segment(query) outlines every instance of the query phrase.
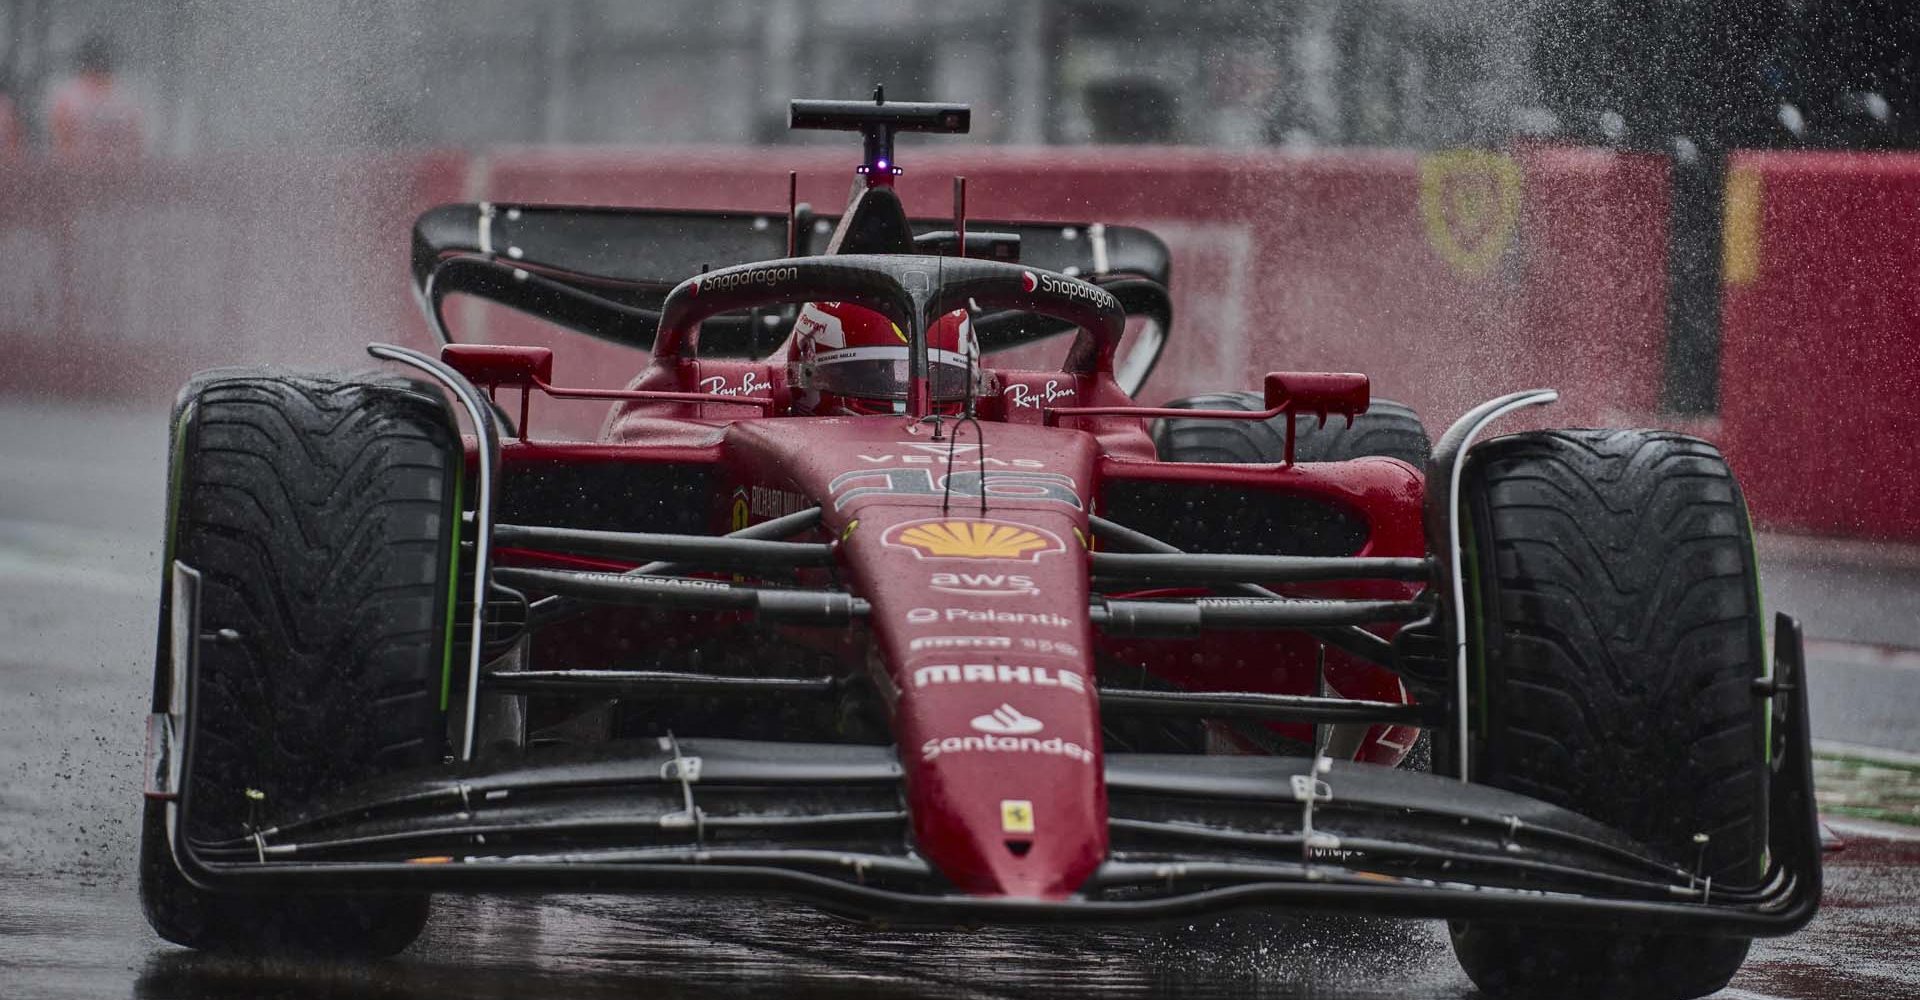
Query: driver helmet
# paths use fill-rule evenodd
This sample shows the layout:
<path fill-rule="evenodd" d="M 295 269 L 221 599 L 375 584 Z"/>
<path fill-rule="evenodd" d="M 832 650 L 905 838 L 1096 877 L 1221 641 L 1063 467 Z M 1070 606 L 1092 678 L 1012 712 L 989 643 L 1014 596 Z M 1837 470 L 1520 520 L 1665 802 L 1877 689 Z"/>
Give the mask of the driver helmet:
<path fill-rule="evenodd" d="M 795 389 L 818 398 L 811 408 L 817 413 L 891 414 L 905 412 L 909 380 L 909 346 L 907 333 L 882 313 L 847 302 L 809 302 L 800 309 L 795 326 Z M 941 315 L 928 329 L 930 391 L 938 413 L 959 414 L 968 396 L 980 397 L 984 386 L 979 365 L 979 347 L 966 309 Z"/>

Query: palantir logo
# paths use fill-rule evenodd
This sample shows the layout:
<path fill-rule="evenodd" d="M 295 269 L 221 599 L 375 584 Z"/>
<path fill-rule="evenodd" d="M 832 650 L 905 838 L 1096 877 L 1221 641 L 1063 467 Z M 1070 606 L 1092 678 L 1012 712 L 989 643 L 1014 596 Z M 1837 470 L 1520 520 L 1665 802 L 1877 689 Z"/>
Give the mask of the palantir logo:
<path fill-rule="evenodd" d="M 999 735 L 1025 735 L 1040 732 L 1043 728 L 1043 722 L 1024 715 L 1009 704 L 1004 704 L 989 714 L 978 716 L 971 720 L 971 726 L 981 732 Z"/>

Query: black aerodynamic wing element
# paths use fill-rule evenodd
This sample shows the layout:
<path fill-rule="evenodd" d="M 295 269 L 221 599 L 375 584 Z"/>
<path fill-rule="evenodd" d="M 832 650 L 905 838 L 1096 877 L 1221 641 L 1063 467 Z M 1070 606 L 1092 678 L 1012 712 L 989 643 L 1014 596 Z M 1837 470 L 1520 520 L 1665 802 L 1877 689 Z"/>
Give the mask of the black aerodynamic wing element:
<path fill-rule="evenodd" d="M 469 203 L 439 206 L 420 215 L 413 228 L 412 279 L 444 337 L 438 306 L 451 294 L 475 295 L 605 340 L 644 349 L 652 345 L 664 296 L 680 281 L 704 270 L 790 256 L 785 213 Z M 1133 312 L 1148 316 L 1163 333 L 1170 316 L 1164 289 L 1170 275 L 1170 255 L 1163 241 L 1143 228 L 1087 223 L 980 220 L 967 223 L 966 256 L 1026 264 L 1111 285 Z M 792 324 L 788 309 L 713 318 L 703 332 L 703 350 L 710 356 L 759 356 L 779 344 Z M 982 346 L 990 352 L 1070 332 L 1059 320 L 997 313 L 981 317 Z M 822 253 L 840 217 L 816 215 L 804 204 L 795 212 L 792 256 Z M 958 242 L 951 219 L 910 219 L 914 251 L 955 256 Z"/>
<path fill-rule="evenodd" d="M 437 262 L 452 254 L 475 254 L 567 273 L 582 279 L 652 290 L 657 304 L 674 285 L 703 269 L 788 256 L 785 213 L 635 209 L 564 206 L 478 204 L 441 205 L 420 215 L 413 231 L 412 268 L 415 284 L 423 284 Z"/>
<path fill-rule="evenodd" d="M 822 252 L 826 235 L 837 227 L 838 217 L 817 215 L 801 206 L 794 249 L 787 252 L 787 221 L 782 213 L 479 204 L 442 205 L 420 215 L 413 230 L 412 267 L 416 284 L 424 284 L 437 261 L 454 254 L 476 254 L 568 273 L 586 280 L 641 287 L 656 293 L 655 303 L 676 284 L 703 269 Z M 968 255 L 1020 262 L 1077 277 L 1142 276 L 1165 286 L 1170 278 L 1170 255 L 1163 241 L 1146 229 L 1098 224 L 977 220 L 969 223 Z M 918 252 L 952 255 L 956 243 L 951 219 L 916 219 L 909 222 Z"/>

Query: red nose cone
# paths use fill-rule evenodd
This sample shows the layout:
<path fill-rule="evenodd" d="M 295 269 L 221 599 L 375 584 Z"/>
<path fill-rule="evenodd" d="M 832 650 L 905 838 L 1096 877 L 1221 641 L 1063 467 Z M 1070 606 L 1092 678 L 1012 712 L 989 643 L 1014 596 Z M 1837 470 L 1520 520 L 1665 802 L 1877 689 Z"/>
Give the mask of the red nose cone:
<path fill-rule="evenodd" d="M 1104 856 L 1105 799 L 1096 734 L 1088 724 L 1092 694 L 1060 687 L 1044 694 L 1032 689 L 975 713 L 957 703 L 988 705 L 996 696 L 990 692 L 951 690 L 917 692 L 914 715 L 929 723 L 904 726 L 901 734 L 915 801 L 915 833 L 921 849 L 963 892 L 1020 898 L 1059 899 L 1074 892 Z"/>
<path fill-rule="evenodd" d="M 869 600 L 877 679 L 889 699 L 917 852 L 960 891 L 982 896 L 1057 900 L 1077 891 L 1108 854 L 1107 804 L 1093 667 L 1084 489 L 1094 478 L 1093 440 L 1080 432 L 1031 427 L 1019 437 L 994 431 L 965 441 L 933 439 L 916 419 L 872 416 L 838 421 L 828 436 L 817 421 L 742 421 L 726 432 L 737 457 L 790 467 L 791 479 L 807 494 L 822 498 L 826 525 L 837 539 L 855 590 Z"/>
<path fill-rule="evenodd" d="M 987 516 L 875 503 L 861 510 L 862 525 L 847 543 L 853 559 L 884 575 L 885 585 L 870 588 L 876 634 L 887 649 L 897 699 L 894 716 L 919 851 L 958 888 L 979 895 L 1057 900 L 1077 890 L 1106 854 L 1106 802 L 1087 620 L 1087 562 L 1070 515 L 1046 509 L 1060 504 L 1043 499 L 1003 504 Z M 1025 470 L 1010 448 L 992 457 L 1005 470 Z M 1021 482 L 1016 475 L 1001 477 L 1008 492 Z"/>

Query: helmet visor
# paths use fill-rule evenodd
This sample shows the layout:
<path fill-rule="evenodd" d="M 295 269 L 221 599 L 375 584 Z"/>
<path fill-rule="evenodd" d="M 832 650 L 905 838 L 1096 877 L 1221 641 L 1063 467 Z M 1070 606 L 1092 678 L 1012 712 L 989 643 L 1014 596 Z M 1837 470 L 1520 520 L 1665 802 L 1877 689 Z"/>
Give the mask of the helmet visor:
<path fill-rule="evenodd" d="M 905 347 L 854 347 L 821 352 L 814 357 L 812 387 L 817 391 L 848 397 L 876 399 L 906 399 L 909 384 L 908 351 Z M 965 398 L 974 387 L 973 371 L 965 355 L 948 351 L 929 351 L 930 396 L 936 400 L 956 400 Z"/>

